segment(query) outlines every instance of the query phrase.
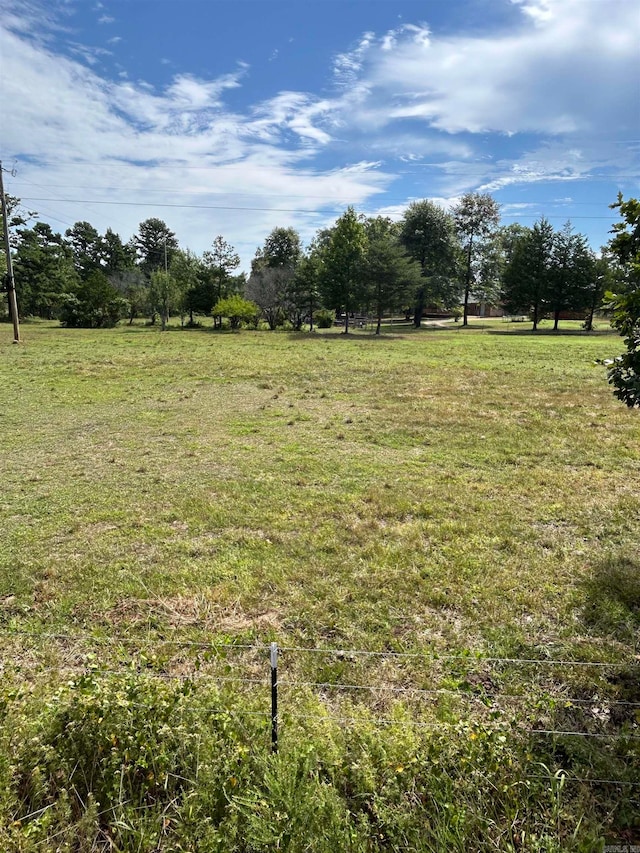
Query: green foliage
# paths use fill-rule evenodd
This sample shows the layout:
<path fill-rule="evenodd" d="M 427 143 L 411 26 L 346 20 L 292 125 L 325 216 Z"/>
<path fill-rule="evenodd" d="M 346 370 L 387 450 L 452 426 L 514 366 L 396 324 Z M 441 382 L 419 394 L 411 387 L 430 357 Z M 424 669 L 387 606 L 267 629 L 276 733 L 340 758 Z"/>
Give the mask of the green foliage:
<path fill-rule="evenodd" d="M 561 311 L 584 309 L 588 303 L 596 276 L 595 257 L 588 247 L 586 239 L 583 235 L 573 233 L 571 223 L 567 222 L 561 231 L 554 235 L 552 266 L 552 272 L 545 297 L 545 302 L 554 318 L 554 330 L 558 330 L 559 318 Z"/>
<path fill-rule="evenodd" d="M 140 267 L 146 276 L 150 276 L 152 272 L 160 270 L 167 270 L 171 263 L 174 252 L 178 247 L 178 242 L 175 235 L 161 219 L 152 217 L 140 223 L 137 234 L 132 238 L 131 244 L 137 255 Z"/>
<path fill-rule="evenodd" d="M 127 303 L 113 286 L 102 272 L 95 270 L 87 275 L 79 284 L 72 293 L 63 296 L 60 311 L 60 322 L 67 327 L 102 328 L 107 328 L 115 326 L 127 311 Z"/>
<path fill-rule="evenodd" d="M 231 274 L 240 265 L 240 258 L 233 246 L 219 234 L 213 241 L 211 249 L 205 252 L 202 257 L 203 270 L 200 275 L 200 281 L 190 299 L 189 310 L 208 314 L 213 304 L 241 289 Z M 214 314 L 214 324 L 220 323 L 220 317 Z"/>
<path fill-rule="evenodd" d="M 429 305 L 436 305 L 448 308 L 453 307 L 458 301 L 461 290 L 458 275 L 461 248 L 458 241 L 453 217 L 442 208 L 427 200 L 411 203 L 405 213 L 400 226 L 400 239 L 408 254 L 420 264 L 423 280 L 416 292 L 414 310 L 414 324 L 419 327 L 424 309 Z"/>
<path fill-rule="evenodd" d="M 328 240 L 321 250 L 322 263 L 320 275 L 321 289 L 325 305 L 330 306 L 339 311 L 344 311 L 346 316 L 345 333 L 348 332 L 348 322 L 349 314 L 362 306 L 366 299 L 365 290 L 364 265 L 368 240 L 365 226 L 351 206 L 345 213 L 339 218 L 331 232 Z"/>
<path fill-rule="evenodd" d="M 103 272 L 109 276 L 117 276 L 132 270 L 135 265 L 136 254 L 131 245 L 125 245 L 118 234 L 108 227 L 102 240 L 101 255 L 101 263 Z"/>
<path fill-rule="evenodd" d="M 615 235 L 610 242 L 608 248 L 610 253 L 618 262 L 624 283 L 623 292 L 605 294 L 604 306 L 612 315 L 612 324 L 624 338 L 626 352 L 609 362 L 610 367 L 608 373 L 609 383 L 614 386 L 614 395 L 630 408 L 640 407 L 640 201 L 632 198 L 625 202 L 620 193 L 617 202 L 611 206 L 620 210 L 623 220 L 615 224 L 612 229 Z"/>
<path fill-rule="evenodd" d="M 66 240 L 71 249 L 75 268 L 81 280 L 86 279 L 91 273 L 101 269 L 103 242 L 97 230 L 89 222 L 82 221 L 76 222 L 73 227 L 68 229 L 65 233 Z"/>
<path fill-rule="evenodd" d="M 640 200 L 633 198 L 624 201 L 620 192 L 617 200 L 611 207 L 619 210 L 622 221 L 614 223 L 612 230 L 614 236 L 609 243 L 608 250 L 617 260 L 625 276 L 628 290 L 640 287 Z"/>
<path fill-rule="evenodd" d="M 180 289 L 178 283 L 171 273 L 168 273 L 163 270 L 156 270 L 151 273 L 149 286 L 148 297 L 149 303 L 152 311 L 156 312 L 161 316 L 162 329 L 164 330 L 172 313 L 178 308 L 180 297 Z"/>
<path fill-rule="evenodd" d="M 381 728 L 365 709 L 347 705 L 342 710 L 354 719 L 348 726 L 332 721 L 319 701 L 308 698 L 295 708 L 297 723 L 284 726 L 280 755 L 270 755 L 266 726 L 251 698 L 237 715 L 230 697 L 192 682 L 172 683 L 137 672 L 101 676 L 95 667 L 40 699 L 23 694 L 21 705 L 7 705 L 4 722 L 11 727 L 12 737 L 3 736 L 0 811 L 0 843 L 3 848 L 32 853 L 57 839 L 56 849 L 90 851 L 108 839 L 111 848 L 151 853 L 159 848 L 169 851 L 197 850 L 201 853 L 291 853 L 349 851 L 356 853 L 467 851 L 580 851 L 597 842 L 598 828 L 580 801 L 562 790 L 562 780 L 544 768 L 533 781 L 525 779 L 529 742 L 518 734 L 512 717 L 497 715 L 484 721 L 455 720 L 446 726 L 421 728 L 400 705 L 387 709 L 389 724 Z"/>
<path fill-rule="evenodd" d="M 333 327 L 336 313 L 328 309 L 320 309 L 313 314 L 314 320 L 318 328 L 323 329 L 328 329 Z"/>
<path fill-rule="evenodd" d="M 376 334 L 380 333 L 382 315 L 386 312 L 400 309 L 411 300 L 412 296 L 421 285 L 421 268 L 415 260 L 409 257 L 391 227 L 382 228 L 374 223 L 369 229 L 369 237 L 363 271 L 367 292 L 367 301 L 372 308 L 377 319 Z"/>
<path fill-rule="evenodd" d="M 469 297 L 475 283 L 479 280 L 481 267 L 484 268 L 486 282 L 490 254 L 493 250 L 492 239 L 499 225 L 499 205 L 490 194 L 465 193 L 453 211 L 456 229 L 461 240 L 464 253 L 464 299 L 463 324 L 467 326 L 468 305 Z"/>
<path fill-rule="evenodd" d="M 292 228 L 275 227 L 270 233 L 265 240 L 264 246 L 258 249 L 252 263 L 252 273 L 265 267 L 278 268 L 287 268 L 293 271 L 297 265 L 302 255 L 302 249 L 300 237 L 297 231 Z"/>
<path fill-rule="evenodd" d="M 550 314 L 554 317 L 554 330 L 558 330 L 560 315 L 563 311 L 588 311 L 588 327 L 592 324 L 595 307 L 602 289 L 595 257 L 589 248 L 585 236 L 573 233 L 570 221 L 557 233 L 546 219 L 542 218 L 532 229 L 504 229 L 501 236 L 503 242 L 506 264 L 503 275 L 503 299 L 507 311 L 514 314 L 527 313 L 532 317 L 534 332 L 545 315 Z"/>
<path fill-rule="evenodd" d="M 73 263 L 73 256 L 71 250 L 58 233 L 54 233 L 48 224 L 37 222 L 32 229 L 24 229 L 20 231 L 19 244 L 15 255 L 13 267 L 19 307 L 22 314 L 51 319 L 57 317 L 64 294 L 73 292 L 78 279 Z"/>
<path fill-rule="evenodd" d="M 614 388 L 613 395 L 626 404 L 629 408 L 640 407 L 640 288 L 623 294 L 604 293 L 603 308 L 612 315 L 612 326 L 617 329 L 623 337 L 626 351 L 615 358 L 604 361 L 608 368 L 608 381 Z"/>
<path fill-rule="evenodd" d="M 231 329 L 236 330 L 244 323 L 257 325 L 260 314 L 260 307 L 254 303 L 238 295 L 232 295 L 228 297 L 220 300 L 212 307 L 212 315 L 222 318 L 228 318 Z"/>
<path fill-rule="evenodd" d="M 535 332 L 544 314 L 546 293 L 548 292 L 553 274 L 553 262 L 554 230 L 548 220 L 543 218 L 535 223 L 532 229 L 527 229 L 523 236 L 517 239 L 513 248 L 510 262 L 505 270 L 503 282 L 503 297 L 506 309 L 511 314 L 526 313 L 531 315 Z"/>
<path fill-rule="evenodd" d="M 308 253 L 300 258 L 296 266 L 294 275 L 288 284 L 284 308 L 286 315 L 294 330 L 299 331 L 305 322 L 309 322 L 311 329 L 317 313 L 316 309 L 320 300 L 319 284 L 320 280 L 320 259 L 313 244 Z"/>

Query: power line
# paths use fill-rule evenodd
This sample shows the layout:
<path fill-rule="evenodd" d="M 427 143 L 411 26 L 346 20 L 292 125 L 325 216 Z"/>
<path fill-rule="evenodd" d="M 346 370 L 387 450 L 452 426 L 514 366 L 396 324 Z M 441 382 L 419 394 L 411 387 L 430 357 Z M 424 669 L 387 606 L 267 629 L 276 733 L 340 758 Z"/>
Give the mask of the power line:
<path fill-rule="evenodd" d="M 180 209 L 212 210 L 284 213 L 293 213 L 310 214 L 318 216 L 324 215 L 323 210 L 302 209 L 279 207 L 244 206 L 234 205 L 208 205 L 144 201 L 137 202 L 127 201 L 91 199 L 68 199 L 33 197 L 24 197 L 23 201 L 41 202 L 55 202 L 67 204 L 95 204 L 115 206 L 146 207 Z M 530 218 L 536 218 L 544 214 L 538 213 L 526 213 L 507 213 L 502 215 L 511 217 Z M 576 215 L 571 219 L 610 220 L 611 216 Z M 554 219 L 566 218 L 566 214 L 550 214 L 545 218 Z M 346 205 L 336 203 L 325 207 L 336 209 L 340 209 Z"/>
<path fill-rule="evenodd" d="M 239 192 L 235 190 L 213 189 L 190 189 L 166 187 L 157 189 L 151 188 L 146 188 L 146 192 L 193 196 L 206 195 L 218 195 L 236 197 L 259 198 L 305 198 L 331 200 L 335 200 L 335 194 L 329 195 L 322 195 L 310 193 L 295 193 L 275 192 L 271 193 L 259 192 Z M 42 184 L 22 179 L 23 182 L 44 189 L 76 189 L 94 191 L 131 191 L 129 186 L 108 185 L 56 184 Z M 529 206 L 533 205 L 566 206 L 585 206 L 610 207 L 610 201 L 576 201 L 564 199 L 556 200 L 533 200 L 525 202 Z M 391 197 L 385 193 L 384 201 L 395 203 L 409 203 L 406 197 Z M 500 202 L 502 206 L 507 206 L 520 203 L 518 202 Z"/>

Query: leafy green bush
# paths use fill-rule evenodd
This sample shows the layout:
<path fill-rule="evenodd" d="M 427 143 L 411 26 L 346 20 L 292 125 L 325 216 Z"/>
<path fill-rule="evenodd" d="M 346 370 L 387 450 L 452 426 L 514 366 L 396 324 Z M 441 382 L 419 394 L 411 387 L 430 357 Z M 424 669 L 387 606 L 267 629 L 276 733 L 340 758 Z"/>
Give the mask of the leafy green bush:
<path fill-rule="evenodd" d="M 322 309 L 315 312 L 314 319 L 316 326 L 321 329 L 332 328 L 335 317 L 334 312 L 327 309 Z"/>
<path fill-rule="evenodd" d="M 553 853 L 597 849 L 598 827 L 592 817 L 593 803 L 565 789 L 562 777 L 543 767 L 529 778 L 531 744 L 512 717 L 492 713 L 483 721 L 461 720 L 448 725 L 423 724 L 399 703 L 387 708 L 384 726 L 361 706 L 346 704 L 339 711 L 353 721 L 347 726 L 313 695 L 299 697 L 291 718 L 283 718 L 280 755 L 270 754 L 266 694 L 245 696 L 236 714 L 231 708 L 240 701 L 199 683 L 173 683 L 150 673 L 102 674 L 94 670 L 46 695 L 16 690 L 0 706 L 4 719 L 0 734 L 0 849 L 31 853 L 47 848 L 73 853 L 100 849 L 213 853 L 307 853 L 413 851 L 424 853 L 503 850 Z"/>
<path fill-rule="evenodd" d="M 127 309 L 127 303 L 110 283 L 103 273 L 96 271 L 78 285 L 74 292 L 66 294 L 62 297 L 59 316 L 62 324 L 68 327 L 81 328 L 107 328 L 115 326 L 126 313 Z"/>

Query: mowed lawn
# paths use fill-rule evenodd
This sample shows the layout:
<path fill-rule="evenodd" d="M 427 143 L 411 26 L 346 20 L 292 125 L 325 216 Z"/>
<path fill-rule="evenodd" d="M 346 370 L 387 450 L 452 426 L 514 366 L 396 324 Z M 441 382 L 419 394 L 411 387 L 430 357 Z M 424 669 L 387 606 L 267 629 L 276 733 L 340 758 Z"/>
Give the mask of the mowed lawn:
<path fill-rule="evenodd" d="M 0 479 L 0 617 L 5 628 L 58 632 L 164 636 L 377 650 L 471 652 L 518 655 L 556 653 L 598 658 L 605 645 L 629 651 L 637 641 L 637 589 L 640 531 L 640 415 L 614 400 L 597 360 L 621 351 L 622 341 L 613 334 L 533 334 L 498 320 L 489 326 L 400 332 L 376 338 L 368 334 L 242 332 L 238 334 L 122 326 L 112 331 L 65 330 L 54 324 L 25 324 L 23 345 L 12 346 L 9 326 L 0 327 Z"/>

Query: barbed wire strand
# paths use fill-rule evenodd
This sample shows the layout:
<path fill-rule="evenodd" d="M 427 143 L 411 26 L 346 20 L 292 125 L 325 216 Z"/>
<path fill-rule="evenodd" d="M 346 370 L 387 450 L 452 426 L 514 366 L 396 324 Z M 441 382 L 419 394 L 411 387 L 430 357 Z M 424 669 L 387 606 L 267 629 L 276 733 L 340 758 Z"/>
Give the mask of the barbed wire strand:
<path fill-rule="evenodd" d="M 407 659 L 429 659 L 435 661 L 443 660 L 530 665 L 546 665 L 606 668 L 617 666 L 640 666 L 640 660 L 626 661 L 592 661 L 543 658 L 523 658 L 488 656 L 477 654 L 442 654 L 434 651 L 414 652 L 377 651 L 361 649 L 327 648 L 278 645 L 278 652 L 282 654 L 297 653 Z M 54 639 L 72 642 L 93 642 L 99 645 L 114 647 L 120 643 L 141 645 L 143 638 L 115 636 L 108 638 L 90 637 L 53 632 L 40 632 L 9 628 L 0 625 L 0 631 L 6 634 L 46 639 Z M 239 644 L 235 643 L 225 644 L 203 641 L 191 641 L 154 638 L 145 641 L 157 645 L 170 645 L 189 648 L 194 647 L 217 651 L 241 650 L 270 651 L 270 644 Z"/>

